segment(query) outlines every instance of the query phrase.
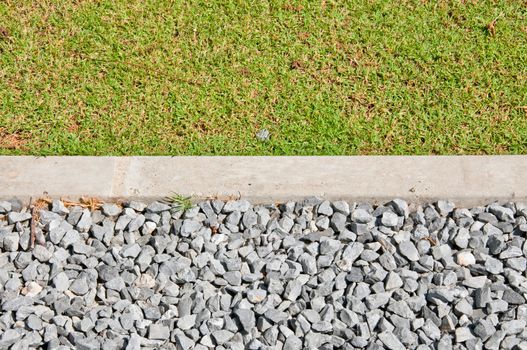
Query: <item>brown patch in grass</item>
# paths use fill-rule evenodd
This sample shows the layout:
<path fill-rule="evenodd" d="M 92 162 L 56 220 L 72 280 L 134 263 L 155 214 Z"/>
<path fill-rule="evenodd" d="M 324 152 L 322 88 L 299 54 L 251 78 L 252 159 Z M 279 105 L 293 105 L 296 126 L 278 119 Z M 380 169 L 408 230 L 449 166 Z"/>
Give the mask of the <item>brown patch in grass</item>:
<path fill-rule="evenodd" d="M 193 129 L 199 131 L 200 135 L 203 135 L 208 133 L 210 129 L 210 125 L 208 125 L 208 123 L 202 119 L 198 119 L 198 120 L 192 123 L 191 129 Z"/>
<path fill-rule="evenodd" d="M 247 67 L 243 67 L 239 69 L 240 74 L 245 77 L 248 77 L 250 74 L 250 72 L 248 68 Z"/>
<path fill-rule="evenodd" d="M 492 153 L 501 154 L 505 154 L 510 153 L 510 151 L 508 145 L 501 144 L 497 144 L 499 145 L 494 146 L 494 151 L 493 149 Z"/>
<path fill-rule="evenodd" d="M 4 27 L 0 27 L 0 40 L 10 40 L 10 35 L 9 31 L 5 28 Z"/>
<path fill-rule="evenodd" d="M 303 10 L 303 6 L 302 5 L 298 5 L 286 4 L 282 7 L 285 10 L 295 12 L 301 12 Z"/>
<path fill-rule="evenodd" d="M 509 116 L 506 114 L 498 114 L 500 115 L 495 115 L 492 117 L 491 118 L 491 124 L 494 125 L 505 122 L 509 120 Z"/>
<path fill-rule="evenodd" d="M 310 34 L 306 32 L 299 32 L 297 36 L 300 40 L 304 42 L 307 41 L 307 40 L 310 36 Z"/>
<path fill-rule="evenodd" d="M 304 67 L 303 63 L 301 61 L 297 60 L 293 60 L 290 65 L 290 68 L 294 70 L 302 70 Z"/>
<path fill-rule="evenodd" d="M 80 127 L 80 124 L 76 117 L 73 117 L 73 116 L 69 118 L 70 122 L 71 123 L 67 126 L 67 130 L 71 133 L 77 133 Z"/>
<path fill-rule="evenodd" d="M 23 137 L 19 132 L 9 132 L 4 128 L 0 128 L 0 148 L 6 149 L 17 150 L 24 150 L 28 140 Z"/>

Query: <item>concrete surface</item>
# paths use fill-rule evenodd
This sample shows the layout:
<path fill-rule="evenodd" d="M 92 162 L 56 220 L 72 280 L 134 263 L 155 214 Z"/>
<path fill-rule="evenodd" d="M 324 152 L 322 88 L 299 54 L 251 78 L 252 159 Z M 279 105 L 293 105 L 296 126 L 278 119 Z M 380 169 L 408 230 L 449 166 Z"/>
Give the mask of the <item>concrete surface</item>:
<path fill-rule="evenodd" d="M 108 200 L 131 198 L 147 200 L 161 198 L 173 192 L 200 198 L 216 196 L 222 198 L 242 196 L 255 202 L 272 202 L 303 198 L 307 196 L 321 196 L 329 199 L 364 200 L 380 202 L 397 197 L 414 202 L 425 202 L 443 198 L 454 200 L 459 205 L 476 205 L 496 200 L 503 201 L 527 201 L 527 156 L 391 156 L 329 157 L 28 157 L 17 157 L 3 156 L 0 160 L 0 198 L 17 197 L 26 200 L 43 196 L 77 199 L 81 196 L 92 196 Z"/>

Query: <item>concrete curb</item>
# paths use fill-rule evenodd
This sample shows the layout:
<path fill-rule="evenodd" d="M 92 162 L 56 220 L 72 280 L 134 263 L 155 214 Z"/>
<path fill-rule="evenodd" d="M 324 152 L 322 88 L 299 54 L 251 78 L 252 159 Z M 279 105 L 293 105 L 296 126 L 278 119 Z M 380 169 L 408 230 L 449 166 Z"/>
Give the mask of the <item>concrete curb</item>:
<path fill-rule="evenodd" d="M 330 199 L 381 202 L 397 197 L 413 202 L 427 202 L 439 199 L 451 199 L 459 205 L 475 205 L 496 201 L 527 201 L 527 156 L 415 156 L 287 157 L 36 157 L 26 156 L 20 157 L 2 156 L 0 160 L 0 198 L 16 197 L 26 200 L 43 196 L 77 199 L 81 196 L 92 196 L 107 200 L 115 200 L 129 198 L 147 200 L 162 198 L 174 192 L 199 198 L 216 196 L 222 198 L 241 196 L 257 203 L 294 200 L 311 196 L 319 196 Z"/>

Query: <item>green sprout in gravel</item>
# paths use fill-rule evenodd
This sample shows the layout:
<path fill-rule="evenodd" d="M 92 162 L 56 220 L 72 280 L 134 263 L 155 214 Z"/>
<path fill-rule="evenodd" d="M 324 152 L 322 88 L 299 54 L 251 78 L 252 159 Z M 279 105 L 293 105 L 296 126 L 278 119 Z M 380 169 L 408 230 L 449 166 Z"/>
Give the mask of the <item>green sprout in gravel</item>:
<path fill-rule="evenodd" d="M 176 193 L 174 193 L 171 195 L 166 197 L 166 201 L 174 206 L 179 210 L 185 211 L 191 209 L 193 205 L 191 199 L 191 197 L 186 197 Z"/>

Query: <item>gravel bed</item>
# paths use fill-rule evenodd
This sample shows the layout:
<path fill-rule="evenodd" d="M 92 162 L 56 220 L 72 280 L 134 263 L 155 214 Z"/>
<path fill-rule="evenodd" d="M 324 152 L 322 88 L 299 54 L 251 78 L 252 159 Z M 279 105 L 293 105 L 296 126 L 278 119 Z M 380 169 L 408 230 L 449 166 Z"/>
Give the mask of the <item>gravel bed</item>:
<path fill-rule="evenodd" d="M 144 203 L 107 204 L 93 211 L 55 201 L 39 213 L 35 245 L 31 248 L 31 213 L 16 200 L 0 202 L 0 348 L 95 349 L 285 349 L 527 349 L 527 242 L 527 206 L 518 203 L 496 204 L 468 209 L 457 208 L 448 200 L 418 207 L 397 199 L 378 207 L 363 203 L 331 202 L 310 197 L 302 202 L 290 202 L 279 205 L 254 206 L 247 201 L 205 201 L 184 212 L 162 202 Z"/>

